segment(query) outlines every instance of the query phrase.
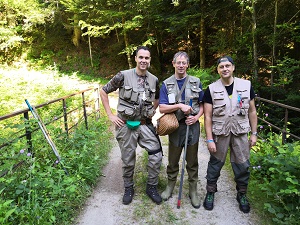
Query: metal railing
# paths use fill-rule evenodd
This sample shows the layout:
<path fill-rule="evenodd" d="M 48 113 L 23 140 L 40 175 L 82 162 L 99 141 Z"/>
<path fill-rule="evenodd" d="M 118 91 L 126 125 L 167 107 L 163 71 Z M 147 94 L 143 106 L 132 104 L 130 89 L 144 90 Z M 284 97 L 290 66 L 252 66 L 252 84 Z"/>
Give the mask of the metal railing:
<path fill-rule="evenodd" d="M 61 102 L 61 114 L 50 120 L 45 123 L 46 126 L 59 120 L 63 120 L 63 129 L 67 136 L 68 136 L 71 129 L 78 125 L 78 124 L 83 118 L 85 125 L 86 129 L 88 129 L 88 117 L 93 114 L 96 120 L 100 117 L 100 102 L 99 87 L 95 87 L 93 88 L 89 88 L 57 99 L 51 100 L 42 104 L 34 106 L 37 109 L 41 109 L 44 107 L 46 108 L 55 103 Z M 33 141 L 32 136 L 33 132 L 39 131 L 39 127 L 32 127 L 32 124 L 29 123 L 29 109 L 23 109 L 0 117 L 0 122 L 6 120 L 10 119 L 14 119 L 20 123 L 23 122 L 23 126 L 20 125 L 22 128 L 15 133 L 8 137 L 1 139 L 6 140 L 4 143 L 0 143 L 0 151 L 17 141 L 26 137 L 28 153 L 32 151 Z M 81 104 L 77 107 L 72 108 L 68 108 L 67 104 L 67 100 L 74 96 L 79 96 L 77 95 L 81 95 Z M 76 114 L 81 118 L 76 121 L 69 115 L 75 112 L 81 112 Z M 22 165 L 22 161 L 13 166 L 14 169 Z M 0 177 L 5 175 L 7 171 L 2 171 Z M 25 118 L 20 120 L 18 116 Z"/>
<path fill-rule="evenodd" d="M 255 100 L 269 103 L 273 105 L 278 106 L 284 109 L 285 110 L 284 115 L 284 123 L 283 128 L 281 128 L 275 125 L 260 117 L 258 117 L 259 120 L 267 124 L 278 131 L 282 133 L 282 142 L 283 144 L 286 143 L 287 134 L 294 138 L 298 140 L 300 140 L 300 137 L 295 134 L 291 133 L 287 131 L 288 127 L 289 114 L 289 110 L 292 111 L 300 112 L 300 109 L 298 108 L 287 105 L 277 102 L 266 99 L 260 97 L 256 97 Z"/>

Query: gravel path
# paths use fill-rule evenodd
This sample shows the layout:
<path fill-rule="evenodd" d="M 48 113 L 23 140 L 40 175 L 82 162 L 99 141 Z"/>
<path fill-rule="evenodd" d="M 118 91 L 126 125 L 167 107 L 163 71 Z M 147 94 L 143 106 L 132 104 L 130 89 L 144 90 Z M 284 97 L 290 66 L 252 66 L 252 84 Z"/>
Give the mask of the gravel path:
<path fill-rule="evenodd" d="M 235 185 L 230 171 L 222 170 L 218 185 L 219 190 L 215 195 L 215 208 L 211 211 L 206 211 L 202 205 L 198 210 L 193 208 L 188 197 L 188 185 L 186 171 L 180 209 L 177 209 L 177 202 L 180 173 L 174 191 L 173 197 L 159 206 L 152 202 L 145 194 L 145 187 L 140 187 L 135 189 L 135 195 L 131 204 L 127 205 L 122 205 L 123 188 L 123 184 L 120 154 L 119 147 L 114 139 L 115 145 L 110 154 L 110 160 L 103 172 L 104 175 L 95 189 L 92 195 L 87 201 L 79 216 L 74 224 L 79 225 L 88 225 L 151 224 L 184 224 L 191 225 L 195 224 L 206 225 L 260 225 L 259 220 L 255 214 L 255 210 L 251 210 L 250 214 L 245 214 L 239 211 L 238 204 L 235 198 L 236 196 Z M 207 163 L 209 159 L 209 154 L 204 139 L 200 137 L 199 144 L 199 173 L 198 192 L 202 203 L 206 192 L 205 190 L 206 180 L 205 178 Z M 164 152 L 163 165 L 160 178 L 164 184 L 158 191 L 162 192 L 166 182 L 167 148 L 167 137 L 161 137 Z M 144 149 L 138 148 L 137 164 L 141 164 Z M 142 173 L 136 171 L 137 176 Z M 182 164 L 180 162 L 180 172 Z"/>

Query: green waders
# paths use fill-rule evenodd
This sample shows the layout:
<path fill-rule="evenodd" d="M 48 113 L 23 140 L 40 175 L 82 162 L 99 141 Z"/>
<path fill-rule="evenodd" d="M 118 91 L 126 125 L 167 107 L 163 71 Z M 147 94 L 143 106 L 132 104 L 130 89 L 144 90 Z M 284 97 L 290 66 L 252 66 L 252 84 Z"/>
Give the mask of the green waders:
<path fill-rule="evenodd" d="M 187 147 L 186 158 L 186 169 L 188 174 L 189 188 L 189 194 L 193 207 L 198 208 L 200 207 L 200 201 L 197 195 L 198 168 L 198 142 L 194 144 Z M 179 171 L 179 162 L 183 147 L 177 147 L 170 142 L 169 141 L 168 158 L 168 164 L 167 168 L 168 182 L 167 186 L 165 190 L 161 195 L 164 200 L 168 200 L 172 195 L 173 190 L 176 182 Z"/>

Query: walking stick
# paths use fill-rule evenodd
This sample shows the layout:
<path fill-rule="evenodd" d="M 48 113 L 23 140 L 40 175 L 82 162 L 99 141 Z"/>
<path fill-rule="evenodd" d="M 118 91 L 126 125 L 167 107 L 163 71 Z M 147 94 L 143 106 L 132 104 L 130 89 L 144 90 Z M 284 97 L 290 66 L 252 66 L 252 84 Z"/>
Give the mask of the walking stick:
<path fill-rule="evenodd" d="M 42 121 L 42 120 L 39 116 L 35 108 L 36 107 L 31 106 L 26 98 L 25 101 L 29 109 L 33 115 L 34 117 L 37 121 L 39 126 L 42 131 L 44 136 L 48 142 L 57 158 L 59 163 L 61 163 L 62 166 L 66 174 L 67 175 L 68 175 L 68 171 L 66 169 L 63 165 L 61 161 L 61 158 L 54 143 L 51 138 L 48 131 L 47 130 L 45 126 Z"/>
<path fill-rule="evenodd" d="M 186 134 L 184 150 L 183 156 L 182 169 L 180 181 L 179 192 L 177 205 L 177 209 L 179 209 L 181 205 L 181 199 L 183 183 L 184 176 L 185 164 L 186 155 L 187 149 L 188 140 L 189 130 L 189 125 L 187 125 Z M 192 106 L 192 99 L 190 99 L 189 105 Z"/>

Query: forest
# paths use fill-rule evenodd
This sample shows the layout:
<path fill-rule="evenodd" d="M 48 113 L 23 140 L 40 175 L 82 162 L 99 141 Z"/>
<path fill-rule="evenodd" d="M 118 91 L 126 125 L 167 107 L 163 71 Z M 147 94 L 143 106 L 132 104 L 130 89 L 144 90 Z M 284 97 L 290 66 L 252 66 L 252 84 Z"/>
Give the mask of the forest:
<path fill-rule="evenodd" d="M 25 60 L 38 62 L 43 65 L 54 65 L 63 70 L 72 70 L 90 73 L 94 71 L 95 76 L 109 77 L 121 69 L 134 66 L 133 53 L 137 46 L 146 45 L 152 49 L 152 65 L 151 69 L 160 79 L 172 72 L 171 63 L 172 57 L 176 51 L 181 50 L 189 53 L 192 67 L 214 71 L 216 58 L 225 54 L 230 55 L 234 58 L 236 65 L 236 76 L 252 80 L 256 91 L 258 95 L 271 100 L 281 101 L 288 105 L 299 107 L 300 102 L 299 98 L 300 20 L 300 0 L 161 0 L 141 0 L 135 1 L 113 0 L 109 1 L 97 0 L 29 0 L 25 1 L 7 0 L 0 0 L 0 30 L 0 62 L 9 64 L 13 62 Z"/>
<path fill-rule="evenodd" d="M 190 57 L 190 66 L 189 73 L 200 77 L 204 88 L 218 77 L 216 73 L 216 59 L 223 55 L 230 55 L 234 60 L 236 67 L 235 76 L 251 80 L 256 94 L 260 97 L 295 107 L 300 108 L 300 0 L 116 0 L 0 0 L 0 60 L 1 68 L 23 68 L 52 71 L 52 73 L 75 75 L 83 79 L 103 84 L 120 70 L 135 67 L 134 52 L 139 45 L 148 46 L 151 50 L 151 66 L 150 71 L 162 81 L 173 73 L 172 62 L 173 55 L 178 51 L 186 51 Z M 280 142 L 280 133 L 275 133 L 265 124 L 264 139 L 251 154 L 254 162 L 263 169 L 253 169 L 253 189 L 258 187 L 266 202 L 262 207 L 271 214 L 274 224 L 297 224 L 299 216 L 299 146 L 297 142 L 284 145 Z M 53 197 L 45 199 L 36 192 L 35 197 L 30 201 L 22 197 L 28 192 L 25 183 L 18 194 L 17 200 L 10 200 L 0 204 L 0 208 L 5 215 L 0 217 L 0 222 L 7 221 L 16 221 L 28 223 L 28 211 L 33 201 L 41 204 L 34 210 L 35 216 L 43 212 L 44 222 L 50 218 L 57 222 L 65 221 L 64 209 L 60 212 L 53 212 L 61 200 L 61 190 L 77 183 L 70 179 L 63 182 L 59 188 L 47 175 L 49 170 L 58 177 L 63 176 L 63 171 L 56 171 L 50 165 L 41 176 L 45 176 L 36 182 L 45 182 L 44 187 L 52 187 L 57 197 L 57 204 L 45 211 L 45 205 L 53 201 Z M 23 87 L 17 86 L 17 82 L 9 85 L 11 92 L 6 91 L 6 78 L 1 71 L 0 75 L 2 92 L 1 107 L 2 113 L 10 113 L 11 106 Z M 284 121 L 284 113 L 277 107 L 259 107 L 257 112 L 266 117 L 273 123 Z M 20 183 L 13 184 L 12 180 L 0 178 L 0 195 L 4 198 L 6 192 L 16 196 L 15 189 Z M 298 112 L 290 112 L 288 129 L 298 136 L 300 119 Z M 85 140 L 86 131 L 82 131 L 70 148 L 81 149 L 88 144 Z M 66 86 L 63 82 L 58 88 L 39 90 L 45 92 L 37 97 L 43 100 L 57 93 Z M 81 182 L 95 183 L 97 166 L 96 162 L 92 172 L 81 169 L 80 173 L 92 177 Z M 69 190 L 78 207 L 80 187 Z M 87 163 L 84 159 L 80 163 L 69 166 L 78 173 L 78 165 Z M 95 146 L 87 146 L 84 150 L 87 157 Z M 17 208 L 5 214 L 12 201 Z M 8 159 L 12 155 L 19 155 L 13 151 L 4 154 Z M 98 127 L 92 133 L 98 141 Z M 12 175 L 17 182 L 21 178 L 17 175 Z M 11 189 L 3 191 L 8 183 Z M 76 207 L 69 204 L 70 212 Z M 102 127 L 104 135 L 107 127 Z M 24 79 L 20 84 L 28 82 Z M 30 159 L 29 163 L 37 163 Z M 273 146 L 264 141 L 272 142 Z M 41 89 L 41 85 L 34 90 Z M 29 217 L 34 221 L 38 219 Z M 29 202 L 29 206 L 24 205 Z"/>

